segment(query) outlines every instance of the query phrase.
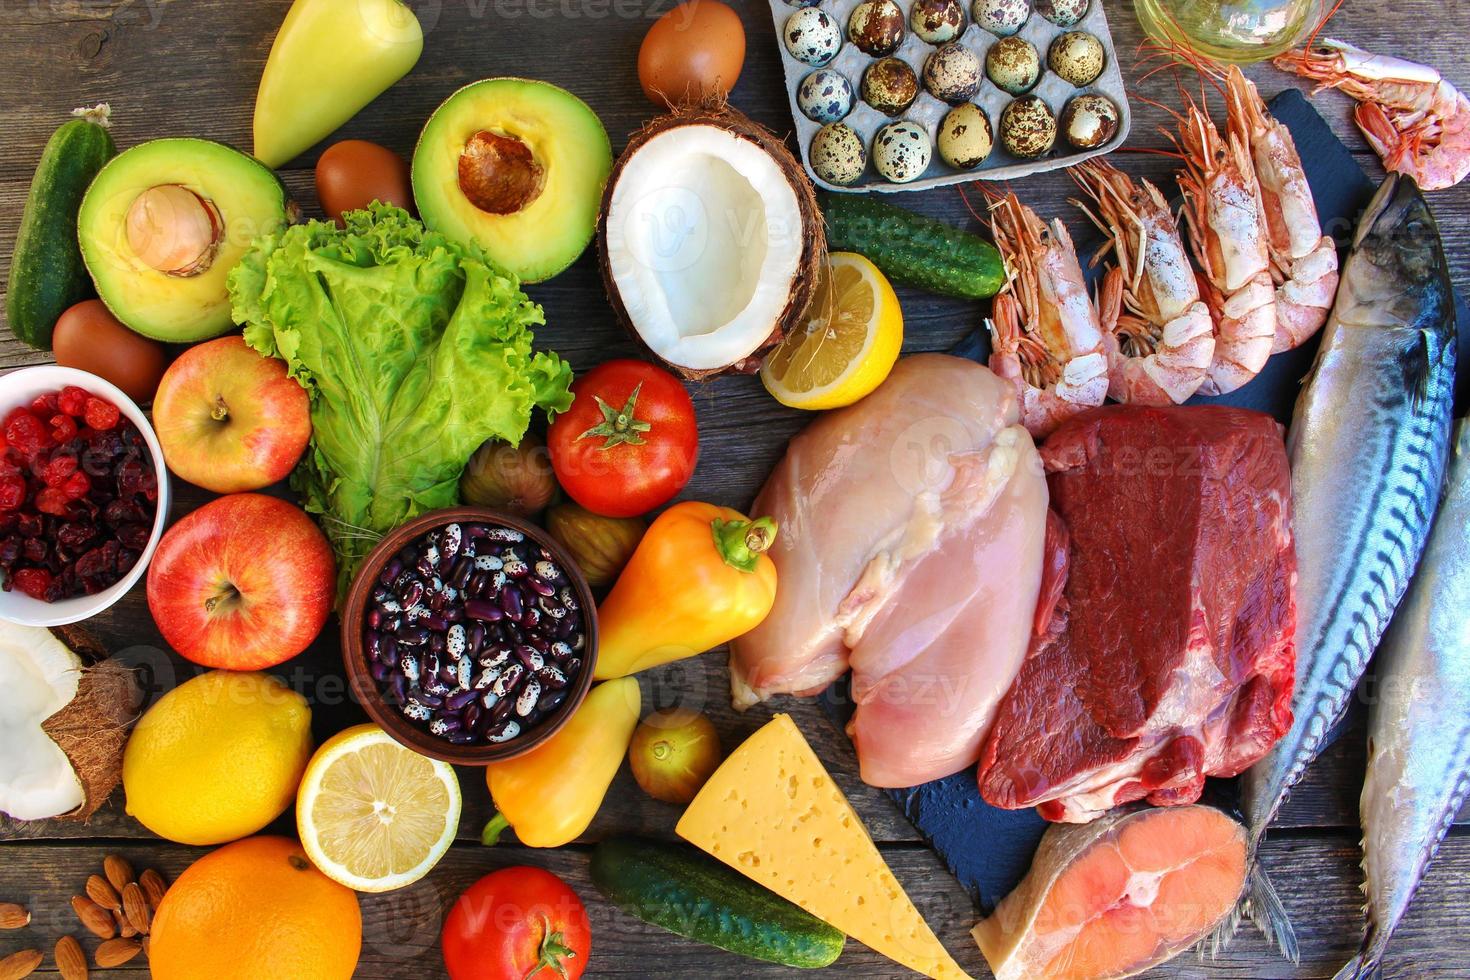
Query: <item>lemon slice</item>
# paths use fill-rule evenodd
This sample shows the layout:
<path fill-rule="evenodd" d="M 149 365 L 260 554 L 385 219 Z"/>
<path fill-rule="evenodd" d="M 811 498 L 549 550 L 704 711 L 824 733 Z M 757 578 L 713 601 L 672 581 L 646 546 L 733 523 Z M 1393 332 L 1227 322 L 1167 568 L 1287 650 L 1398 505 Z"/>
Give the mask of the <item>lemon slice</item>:
<path fill-rule="evenodd" d="M 449 764 L 427 758 L 399 744 L 377 725 L 366 724 L 345 730 L 324 743 L 309 762 L 297 798 L 297 824 L 303 848 L 320 871 L 341 884 L 360 892 L 383 892 L 409 885 L 426 875 L 445 854 L 456 835 L 461 809 L 461 793 L 455 772 Z"/>
<path fill-rule="evenodd" d="M 852 404 L 872 391 L 888 376 L 899 354 L 903 336 L 902 314 L 897 297 L 888 281 L 873 263 L 857 253 L 833 252 L 817 288 L 805 323 L 791 332 L 765 360 L 760 373 L 767 390 L 785 406 L 810 410 L 830 409 Z"/>

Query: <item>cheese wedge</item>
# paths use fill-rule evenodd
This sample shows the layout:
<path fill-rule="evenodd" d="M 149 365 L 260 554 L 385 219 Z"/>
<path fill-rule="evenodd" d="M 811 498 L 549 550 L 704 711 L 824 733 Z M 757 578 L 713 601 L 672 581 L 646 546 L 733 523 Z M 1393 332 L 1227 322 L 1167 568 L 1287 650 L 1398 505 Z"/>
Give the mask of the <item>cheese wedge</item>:
<path fill-rule="evenodd" d="M 686 809 L 675 830 L 679 835 L 740 872 L 883 955 L 936 980 L 968 977 L 942 946 L 896 880 L 854 810 L 788 715 L 778 714 L 727 758 Z"/>

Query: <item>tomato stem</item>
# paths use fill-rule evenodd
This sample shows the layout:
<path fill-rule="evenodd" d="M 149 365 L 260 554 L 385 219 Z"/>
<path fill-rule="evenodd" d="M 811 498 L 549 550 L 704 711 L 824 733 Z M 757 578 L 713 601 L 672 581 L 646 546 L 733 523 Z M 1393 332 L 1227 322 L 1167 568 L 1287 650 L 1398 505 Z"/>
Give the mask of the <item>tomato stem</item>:
<path fill-rule="evenodd" d="M 566 945 L 564 935 L 561 931 L 552 931 L 549 919 L 543 913 L 542 918 L 543 938 L 539 948 L 539 960 L 525 975 L 523 980 L 530 980 L 543 969 L 551 969 L 564 978 L 570 976 L 563 960 L 575 958 L 577 954 L 572 948 Z"/>
<path fill-rule="evenodd" d="M 633 390 L 621 410 L 615 409 L 597 395 L 593 396 L 603 417 L 601 422 L 582 433 L 577 439 L 600 438 L 605 439 L 599 450 L 606 451 L 620 445 L 645 445 L 642 434 L 651 431 L 651 423 L 636 418 L 635 412 L 642 385 L 641 381 Z"/>

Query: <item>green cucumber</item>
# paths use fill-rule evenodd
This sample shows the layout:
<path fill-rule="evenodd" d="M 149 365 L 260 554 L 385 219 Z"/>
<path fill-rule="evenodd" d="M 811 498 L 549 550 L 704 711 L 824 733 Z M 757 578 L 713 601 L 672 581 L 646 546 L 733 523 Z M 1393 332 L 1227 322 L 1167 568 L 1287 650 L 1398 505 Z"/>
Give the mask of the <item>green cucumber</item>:
<path fill-rule="evenodd" d="M 117 151 L 108 127 L 108 107 L 104 104 L 92 109 L 77 109 L 74 118 L 57 128 L 44 148 L 25 204 L 15 244 L 6 295 L 6 315 L 14 336 L 36 349 L 51 350 L 54 325 L 65 310 L 94 293 L 78 244 L 77 218 L 83 196 L 97 173 Z"/>
<path fill-rule="evenodd" d="M 723 864 L 688 846 L 635 838 L 603 840 L 593 851 L 591 866 L 592 881 L 609 901 L 631 915 L 674 933 L 741 955 L 798 969 L 827 967 L 842 954 L 845 934 Z"/>
<path fill-rule="evenodd" d="M 986 240 L 945 223 L 875 199 L 872 195 L 842 194 L 822 194 L 821 207 L 826 222 L 828 247 L 834 251 L 852 251 L 866 256 L 892 280 L 939 294 L 970 299 L 986 299 L 996 294 L 1007 280 L 1004 262 L 996 248 Z"/>

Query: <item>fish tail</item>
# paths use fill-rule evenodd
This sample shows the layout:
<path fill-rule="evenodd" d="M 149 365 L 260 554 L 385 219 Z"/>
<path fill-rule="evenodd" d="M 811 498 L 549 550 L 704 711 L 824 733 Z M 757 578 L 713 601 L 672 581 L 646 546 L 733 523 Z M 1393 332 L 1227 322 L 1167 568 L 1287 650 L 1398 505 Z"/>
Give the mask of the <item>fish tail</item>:
<path fill-rule="evenodd" d="M 1247 879 L 1246 891 L 1241 906 L 1268 941 L 1277 947 L 1282 956 L 1294 963 L 1298 963 L 1300 956 L 1297 938 L 1286 911 L 1274 886 L 1258 861 L 1253 863 Z"/>
<path fill-rule="evenodd" d="M 1381 975 L 1381 960 L 1386 947 L 1386 937 L 1382 937 L 1380 930 L 1370 921 L 1358 952 L 1334 976 L 1334 980 L 1377 980 Z"/>

